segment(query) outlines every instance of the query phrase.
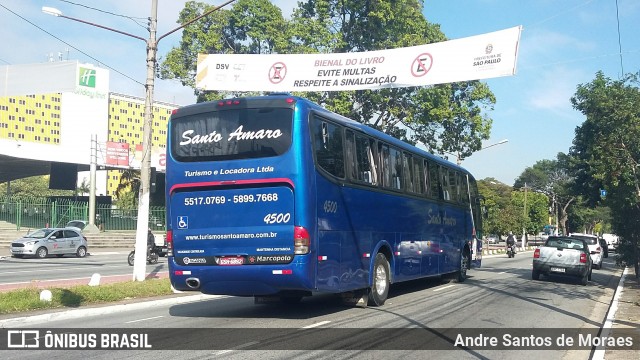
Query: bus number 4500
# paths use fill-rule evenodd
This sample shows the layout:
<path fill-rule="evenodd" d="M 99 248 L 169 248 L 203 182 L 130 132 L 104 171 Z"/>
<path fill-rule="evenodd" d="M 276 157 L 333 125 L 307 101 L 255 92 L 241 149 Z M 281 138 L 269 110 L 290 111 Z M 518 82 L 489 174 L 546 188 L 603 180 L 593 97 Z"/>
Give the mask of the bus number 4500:
<path fill-rule="evenodd" d="M 290 219 L 290 213 L 273 213 L 271 214 L 267 214 L 264 218 L 264 220 L 266 224 L 271 224 L 288 223 Z"/>

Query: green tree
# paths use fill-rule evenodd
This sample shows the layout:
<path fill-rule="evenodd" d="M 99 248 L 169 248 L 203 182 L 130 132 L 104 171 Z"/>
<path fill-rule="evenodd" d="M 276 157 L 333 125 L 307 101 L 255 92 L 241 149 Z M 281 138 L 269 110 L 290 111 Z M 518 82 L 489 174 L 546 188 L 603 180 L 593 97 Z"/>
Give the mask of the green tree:
<path fill-rule="evenodd" d="M 496 234 L 501 237 L 509 232 L 521 227 L 522 209 L 518 210 L 511 202 L 511 197 L 512 187 L 502 183 L 493 178 L 488 178 L 478 181 L 478 190 L 480 194 L 484 199 L 484 204 L 486 211 L 486 217 L 483 225 L 485 234 Z"/>
<path fill-rule="evenodd" d="M 564 234 L 568 234 L 567 226 L 569 210 L 569 206 L 576 203 L 577 196 L 574 194 L 572 186 L 574 179 L 569 168 L 571 158 L 567 155 L 563 153 L 558 153 L 556 160 L 541 160 L 537 162 L 532 166 L 526 168 L 518 178 L 514 181 L 514 188 L 519 189 L 526 186 L 547 195 L 551 202 L 549 206 L 553 215 L 558 214 L 558 224 L 560 232 Z"/>
<path fill-rule="evenodd" d="M 586 206 L 575 206 L 570 213 L 569 222 L 569 230 L 572 232 L 582 232 L 595 234 L 602 233 L 604 228 L 611 222 L 611 213 L 609 208 L 605 206 L 596 206 L 594 209 Z"/>
<path fill-rule="evenodd" d="M 43 176 L 34 176 L 26 178 L 14 180 L 9 183 L 0 184 L 0 196 L 7 195 L 7 188 L 9 186 L 10 196 L 31 197 L 65 196 L 74 196 L 74 190 L 55 190 L 49 189 L 49 175 L 45 175 Z"/>
<path fill-rule="evenodd" d="M 582 192 L 588 202 L 594 205 L 600 203 L 611 208 L 612 221 L 614 230 L 623 239 L 618 258 L 619 263 L 634 265 L 638 276 L 638 264 L 640 240 L 640 166 L 640 91 L 637 75 L 628 75 L 620 80 L 612 80 L 604 76 L 602 72 L 598 72 L 592 82 L 579 85 L 575 94 L 571 99 L 574 108 L 583 113 L 587 119 L 577 128 L 570 153 L 575 159 L 573 166 L 576 174 L 576 188 Z M 607 189 L 606 199 L 601 197 L 600 189 Z"/>
<path fill-rule="evenodd" d="M 531 234 L 536 234 L 542 230 L 544 226 L 548 224 L 548 209 L 549 199 L 543 192 L 531 191 L 532 190 L 527 188 L 526 191 L 523 187 L 522 191 L 513 191 L 511 195 L 512 203 L 518 208 L 522 215 L 518 230 L 524 228 L 526 231 L 526 235 Z M 519 231 L 514 231 L 514 233 L 519 233 Z"/>
<path fill-rule="evenodd" d="M 224 8 L 220 9 L 184 28 L 180 45 L 170 50 L 160 67 L 160 77 L 166 79 L 177 79 L 185 86 L 194 87 L 194 92 L 198 97 L 198 102 L 223 98 L 230 96 L 249 95 L 245 93 L 232 93 L 213 91 L 205 92 L 195 89 L 195 78 L 198 54 L 256 54 L 287 53 L 287 47 L 290 39 L 288 25 L 284 18 L 280 9 L 267 0 L 239 0 L 233 4 L 231 9 Z M 179 15 L 178 23 L 183 24 L 211 9 L 215 6 L 193 1 L 188 1 Z"/>
<path fill-rule="evenodd" d="M 130 209 L 137 208 L 138 200 L 138 196 L 141 186 L 140 171 L 138 170 L 129 169 L 123 171 L 120 176 L 120 180 L 116 190 L 116 198 L 117 196 L 116 205 L 121 209 Z"/>
<path fill-rule="evenodd" d="M 84 178 L 81 183 L 76 189 L 76 195 L 82 196 L 89 195 L 91 190 L 90 191 L 90 186 L 89 182 L 87 182 L 86 178 Z"/>
<path fill-rule="evenodd" d="M 171 50 L 161 65 L 161 77 L 179 79 L 185 85 L 194 87 L 197 54 L 246 53 L 258 54 L 281 53 L 344 53 L 396 48 L 445 41 L 446 37 L 441 31 L 439 25 L 428 22 L 422 14 L 422 2 L 415 0 L 381 1 L 339 0 L 312 0 L 299 2 L 290 20 L 284 19 L 280 10 L 267 0 L 239 0 L 228 10 L 221 10 L 187 27 L 184 31 L 180 46 Z M 437 86 L 355 91 L 305 93 L 304 96 L 340 114 L 373 127 L 413 144 L 422 143 L 428 150 L 442 154 L 446 152 L 455 153 L 462 159 L 481 149 L 482 141 L 489 138 L 492 121 L 486 114 L 494 108 L 495 97 L 486 84 L 477 80 Z M 179 17 L 179 22 L 183 23 L 206 11 L 210 6 L 197 2 L 187 2 Z M 199 101 L 229 96 L 250 95 L 212 91 L 202 92 L 195 90 Z"/>

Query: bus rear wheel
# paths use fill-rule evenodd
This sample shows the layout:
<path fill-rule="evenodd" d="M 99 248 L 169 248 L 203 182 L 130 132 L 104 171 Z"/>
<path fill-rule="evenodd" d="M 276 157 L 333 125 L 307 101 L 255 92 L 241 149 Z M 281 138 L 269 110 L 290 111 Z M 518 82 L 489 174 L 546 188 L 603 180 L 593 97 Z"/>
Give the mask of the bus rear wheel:
<path fill-rule="evenodd" d="M 465 281 L 467 277 L 467 270 L 469 266 L 470 260 L 469 252 L 466 251 L 462 253 L 460 264 L 460 269 L 457 273 L 456 279 L 456 282 L 460 283 Z"/>
<path fill-rule="evenodd" d="M 373 306 L 382 306 L 385 302 L 388 295 L 390 284 L 390 267 L 387 259 L 382 253 L 378 253 L 375 258 L 373 273 L 373 283 L 369 295 L 369 304 Z"/>

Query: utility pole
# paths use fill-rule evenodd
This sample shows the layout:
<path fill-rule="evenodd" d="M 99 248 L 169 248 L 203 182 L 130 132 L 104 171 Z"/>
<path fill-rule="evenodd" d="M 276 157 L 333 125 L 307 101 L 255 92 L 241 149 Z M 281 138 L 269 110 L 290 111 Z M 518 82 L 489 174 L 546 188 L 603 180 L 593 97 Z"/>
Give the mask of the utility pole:
<path fill-rule="evenodd" d="M 90 170 L 90 178 L 89 201 L 88 224 L 83 231 L 90 233 L 99 232 L 99 230 L 95 224 L 96 204 L 96 182 L 97 160 L 97 134 L 91 134 L 91 147 Z"/>
<path fill-rule="evenodd" d="M 163 38 L 181 29 L 235 1 L 229 0 L 190 20 L 161 36 L 156 39 L 157 25 L 157 0 L 152 0 L 151 15 L 149 19 L 149 39 L 108 27 L 83 20 L 63 15 L 60 10 L 43 6 L 42 11 L 47 14 L 72 20 L 118 33 L 144 41 L 147 47 L 147 74 L 145 86 L 145 103 L 143 133 L 141 173 L 141 184 L 139 196 L 134 266 L 133 280 L 141 281 L 145 280 L 146 265 L 147 239 L 150 199 L 150 185 L 152 130 L 152 124 L 153 116 L 152 112 L 155 70 L 157 61 L 157 44 Z"/>
<path fill-rule="evenodd" d="M 527 213 L 527 185 L 525 181 L 524 190 L 524 210 L 523 225 L 522 246 L 524 249 L 526 246 L 526 226 L 528 218 Z"/>
<path fill-rule="evenodd" d="M 133 280 L 140 281 L 144 280 L 146 273 L 147 238 L 150 200 L 150 182 L 152 135 L 152 126 L 153 116 L 152 107 L 154 87 L 154 77 L 155 73 L 157 44 L 156 40 L 157 22 L 157 0 L 152 0 L 151 14 L 149 28 L 150 35 L 147 41 L 147 54 L 146 58 L 147 66 L 147 74 L 145 86 L 145 104 L 143 128 L 143 151 L 141 165 L 141 183 L 138 206 L 137 225 L 135 248 L 136 255 L 134 259 Z"/>

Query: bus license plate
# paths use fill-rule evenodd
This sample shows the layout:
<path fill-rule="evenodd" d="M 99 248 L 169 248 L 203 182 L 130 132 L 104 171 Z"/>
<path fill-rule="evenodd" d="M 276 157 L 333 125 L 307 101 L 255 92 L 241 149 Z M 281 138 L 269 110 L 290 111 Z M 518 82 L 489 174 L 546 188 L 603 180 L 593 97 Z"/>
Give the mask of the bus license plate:
<path fill-rule="evenodd" d="M 552 267 L 551 266 L 550 271 L 554 272 L 558 272 L 563 273 L 565 272 L 565 268 Z"/>
<path fill-rule="evenodd" d="M 218 265 L 223 266 L 230 266 L 243 265 L 244 263 L 244 258 L 242 257 L 220 257 L 218 260 Z"/>

